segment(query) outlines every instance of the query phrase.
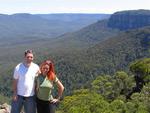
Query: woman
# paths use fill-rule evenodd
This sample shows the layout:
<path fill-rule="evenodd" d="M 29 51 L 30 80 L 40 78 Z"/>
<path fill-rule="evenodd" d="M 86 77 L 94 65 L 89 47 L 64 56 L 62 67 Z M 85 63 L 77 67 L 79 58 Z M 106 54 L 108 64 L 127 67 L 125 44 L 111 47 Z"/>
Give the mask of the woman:
<path fill-rule="evenodd" d="M 49 60 L 47 60 L 43 62 L 40 67 L 41 73 L 37 78 L 36 81 L 37 86 L 36 84 L 37 100 L 36 98 L 37 104 L 37 113 L 55 113 L 55 107 L 56 103 L 58 103 L 59 102 L 63 92 L 64 88 L 64 87 L 57 77 L 56 76 L 55 71 L 54 73 L 54 68 L 53 63 Z M 57 98 L 53 98 L 52 94 L 53 84 L 56 83 L 58 88 L 58 96 Z"/>

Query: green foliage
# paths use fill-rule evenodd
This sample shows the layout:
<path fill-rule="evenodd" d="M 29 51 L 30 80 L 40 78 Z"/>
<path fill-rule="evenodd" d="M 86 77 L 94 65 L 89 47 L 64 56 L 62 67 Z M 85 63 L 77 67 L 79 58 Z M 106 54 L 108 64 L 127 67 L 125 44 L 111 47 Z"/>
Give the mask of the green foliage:
<path fill-rule="evenodd" d="M 0 94 L 0 104 L 7 103 L 9 103 L 10 105 L 11 98 L 9 98 L 6 96 Z"/>
<path fill-rule="evenodd" d="M 150 81 L 150 58 L 144 58 L 146 59 L 139 60 L 135 62 L 130 65 L 130 69 L 134 74 L 135 72 L 136 76 L 138 76 L 146 81 Z"/>
<path fill-rule="evenodd" d="M 125 107 L 125 103 L 121 100 L 116 100 L 118 99 L 114 100 L 115 101 L 111 102 L 110 107 L 111 111 L 113 111 L 115 113 L 123 113 L 125 110 L 124 111 Z"/>
<path fill-rule="evenodd" d="M 135 103 L 130 102 L 126 102 L 126 106 L 125 109 L 126 113 L 135 113 L 137 108 L 136 109 Z"/>
<path fill-rule="evenodd" d="M 131 95 L 131 99 L 127 100 L 126 98 L 125 100 L 126 95 L 130 92 L 135 85 L 135 82 L 133 78 L 133 74 L 132 76 L 122 71 L 119 71 L 115 73 L 114 76 L 104 75 L 98 76 L 91 84 L 91 88 L 87 89 L 85 89 L 75 90 L 71 96 L 69 96 L 65 97 L 61 104 L 60 111 L 63 113 L 149 113 L 150 111 L 150 82 L 149 82 L 143 86 L 142 90 L 138 93 L 134 93 Z M 148 62 L 144 62 L 145 64 Z"/>
<path fill-rule="evenodd" d="M 102 95 L 107 99 L 110 99 L 111 100 L 115 98 L 114 95 L 115 97 L 115 92 L 113 91 L 113 87 L 114 81 L 111 76 L 107 75 L 103 76 L 98 76 L 92 83 L 92 89 L 95 89 L 93 90 L 98 91 L 96 92 Z"/>
<path fill-rule="evenodd" d="M 136 93 L 132 94 L 130 102 L 132 102 L 135 106 L 137 108 L 136 111 L 138 113 L 149 113 L 150 111 L 150 94 L 149 96 L 150 92 L 150 83 L 146 84 L 148 85 L 145 85 L 140 93 Z"/>
<path fill-rule="evenodd" d="M 114 87 L 117 89 L 123 88 L 118 85 L 115 84 L 117 80 L 116 79 L 119 75 L 119 80 L 121 75 L 121 80 L 129 79 L 133 79 L 130 77 L 128 77 L 127 73 L 120 71 L 122 72 L 117 72 L 115 75 L 115 76 L 116 77 L 107 75 L 99 76 L 92 82 L 92 88 L 88 89 L 82 89 L 73 91 L 75 92 L 70 96 L 66 96 L 62 102 L 60 107 L 60 111 L 63 113 L 149 113 L 150 111 L 150 87 L 150 83 L 145 85 L 140 93 L 136 93 L 132 94 L 131 99 L 127 100 L 123 97 L 125 97 L 128 90 L 126 90 L 127 92 L 125 93 L 116 95 L 113 100 L 110 101 L 110 98 L 106 98 L 107 92 L 107 91 L 112 93 L 113 92 L 117 92 L 118 90 L 113 89 L 109 90 L 108 86 Z M 114 83 L 111 84 L 109 83 L 110 81 Z M 120 81 L 120 83 L 121 85 L 123 81 Z M 136 81 L 128 80 L 134 82 Z M 127 77 L 122 77 L 122 76 L 126 76 Z"/>
<path fill-rule="evenodd" d="M 128 76 L 128 74 L 122 71 L 118 71 L 114 76 L 105 75 L 101 76 L 98 76 L 92 83 L 92 89 L 96 91 L 98 93 L 105 97 L 105 99 L 109 100 L 110 101 L 111 101 L 117 98 L 119 99 L 119 98 L 123 100 L 124 100 L 124 97 L 125 96 L 130 92 L 128 91 L 131 91 L 133 86 L 135 85 L 133 78 L 133 76 Z M 123 96 L 121 96 L 121 95 L 125 95 Z"/>
<path fill-rule="evenodd" d="M 126 95 L 133 89 L 131 88 L 135 86 L 134 79 L 132 75 L 128 75 L 128 74 L 122 71 L 118 71 L 118 73 L 117 71 L 114 77 L 115 81 L 114 87 L 116 87 L 113 89 L 117 89 L 117 91 L 119 92 L 119 96 L 121 94 Z"/>
<path fill-rule="evenodd" d="M 115 74 L 116 79 L 121 79 L 122 81 L 128 78 L 128 77 L 127 73 L 123 72 L 124 71 L 122 71 L 116 72 L 116 76 Z"/>
<path fill-rule="evenodd" d="M 102 96 L 92 91 L 87 90 L 83 89 L 81 90 L 75 91 L 74 95 L 65 97 L 65 98 L 62 104 L 61 109 L 63 112 L 64 113 L 104 113 L 104 112 L 108 113 L 109 111 L 109 103 L 104 100 Z"/>

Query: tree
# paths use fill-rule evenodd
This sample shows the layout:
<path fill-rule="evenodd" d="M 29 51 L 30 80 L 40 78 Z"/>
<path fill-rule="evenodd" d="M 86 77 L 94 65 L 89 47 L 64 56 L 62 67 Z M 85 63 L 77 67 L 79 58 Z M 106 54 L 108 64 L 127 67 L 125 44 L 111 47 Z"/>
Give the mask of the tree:
<path fill-rule="evenodd" d="M 141 92 L 141 91 L 143 87 L 143 85 L 144 85 L 150 81 L 150 58 L 144 58 L 146 59 L 139 60 L 135 62 L 130 65 L 130 71 L 134 73 L 136 75 L 134 76 L 136 83 L 136 87 L 133 88 L 133 90 L 128 96 L 132 95 L 132 93 L 137 92 Z"/>

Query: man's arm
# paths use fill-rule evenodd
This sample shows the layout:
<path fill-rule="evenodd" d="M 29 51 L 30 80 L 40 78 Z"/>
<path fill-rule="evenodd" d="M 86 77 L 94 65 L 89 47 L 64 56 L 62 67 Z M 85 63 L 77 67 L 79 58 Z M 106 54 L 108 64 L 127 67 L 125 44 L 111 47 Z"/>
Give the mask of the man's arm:
<path fill-rule="evenodd" d="M 18 79 L 13 79 L 13 100 L 16 101 L 17 99 L 17 87 Z"/>

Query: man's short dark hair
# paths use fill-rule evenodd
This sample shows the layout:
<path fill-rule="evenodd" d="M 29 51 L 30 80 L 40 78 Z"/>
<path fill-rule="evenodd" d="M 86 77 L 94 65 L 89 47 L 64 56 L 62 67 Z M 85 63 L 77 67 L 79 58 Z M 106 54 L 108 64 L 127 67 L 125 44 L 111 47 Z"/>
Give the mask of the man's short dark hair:
<path fill-rule="evenodd" d="M 25 56 L 29 53 L 33 54 L 33 51 L 29 49 L 27 50 L 25 50 L 24 54 Z"/>

